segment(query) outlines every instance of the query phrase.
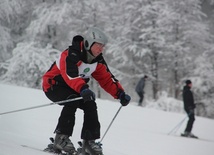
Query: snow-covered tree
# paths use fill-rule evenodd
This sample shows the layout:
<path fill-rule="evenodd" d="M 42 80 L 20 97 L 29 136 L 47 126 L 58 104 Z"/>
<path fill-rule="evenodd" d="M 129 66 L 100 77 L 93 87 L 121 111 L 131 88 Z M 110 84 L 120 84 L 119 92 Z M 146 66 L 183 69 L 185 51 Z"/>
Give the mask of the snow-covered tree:
<path fill-rule="evenodd" d="M 205 15 L 201 10 L 201 4 L 200 0 L 194 1 L 196 0 L 185 0 L 175 1 L 165 0 L 168 5 L 168 12 L 163 13 L 162 16 L 161 24 L 164 26 L 165 30 L 164 38 L 166 39 L 166 50 L 164 54 L 166 54 L 169 61 L 166 61 L 168 66 L 167 67 L 168 70 L 171 70 L 172 75 L 170 81 L 173 82 L 174 90 L 174 96 L 178 99 L 180 91 L 179 87 L 181 80 L 181 78 L 191 76 L 191 72 L 190 72 L 193 68 L 194 61 L 197 56 L 204 51 L 210 48 L 211 38 L 208 27 L 207 23 L 203 22 L 203 18 Z"/>
<path fill-rule="evenodd" d="M 65 49 L 69 45 L 71 44 L 72 39 L 72 35 L 73 35 L 81 29 L 81 26 L 77 26 L 77 25 L 81 25 L 81 20 L 76 18 L 76 14 L 82 9 L 77 5 L 75 5 L 77 1 L 71 1 L 65 0 L 67 1 L 50 1 L 37 4 L 39 5 L 34 6 L 34 9 L 32 13 L 33 18 L 31 22 L 26 31 L 28 40 L 40 42 L 42 46 L 44 46 L 45 47 L 48 43 L 52 44 L 54 48 L 61 50 Z"/>
<path fill-rule="evenodd" d="M 206 51 L 199 57 L 195 60 L 195 64 L 194 69 L 195 67 L 193 74 L 191 78 L 193 79 L 193 86 L 195 95 L 195 99 L 197 104 L 197 108 L 199 112 L 198 114 L 202 116 L 207 116 L 213 118 L 214 116 L 214 100 L 213 102 L 214 94 L 214 83 L 213 79 L 214 75 L 214 65 L 210 62 L 213 60 L 209 58 L 208 51 Z"/>
<path fill-rule="evenodd" d="M 12 48 L 14 48 L 14 44 L 16 43 L 16 36 L 20 34 L 23 29 L 21 29 L 25 26 L 24 24 L 26 20 L 24 20 L 25 14 L 28 9 L 28 5 L 30 5 L 30 1 L 28 4 L 27 0 L 4 0 L 0 2 L 0 61 L 2 61 L 10 57 L 12 52 Z"/>
<path fill-rule="evenodd" d="M 109 53 L 111 53 L 114 59 L 112 64 L 115 64 L 116 69 L 121 71 L 116 72 L 124 79 L 133 81 L 130 83 L 136 83 L 135 81 L 141 77 L 146 74 L 150 74 L 153 83 L 154 97 L 155 99 L 157 94 L 158 86 L 158 60 L 157 58 L 160 51 L 160 47 L 164 41 L 159 34 L 159 28 L 156 22 L 158 18 L 158 12 L 160 8 L 156 3 L 156 1 L 154 2 L 138 0 L 132 1 L 132 2 L 128 0 L 124 1 L 118 1 L 112 2 L 112 7 L 116 14 L 112 19 L 115 19 L 115 21 L 119 21 L 112 25 L 112 31 L 114 34 L 112 39 L 113 43 L 109 47 Z M 119 6 L 126 6 L 124 7 L 117 7 Z"/>
<path fill-rule="evenodd" d="M 55 49 L 53 49 L 51 45 L 46 46 L 45 48 L 41 47 L 41 45 L 35 42 L 23 42 L 25 43 L 21 43 L 17 44 L 17 46 L 13 51 L 13 56 L 4 63 L 0 64 L 0 67 L 8 71 L 1 77 L 1 81 L 12 84 L 29 87 L 36 88 L 41 88 L 41 82 L 42 76 L 47 70 L 56 58 L 56 57 L 59 53 L 59 51 Z"/>

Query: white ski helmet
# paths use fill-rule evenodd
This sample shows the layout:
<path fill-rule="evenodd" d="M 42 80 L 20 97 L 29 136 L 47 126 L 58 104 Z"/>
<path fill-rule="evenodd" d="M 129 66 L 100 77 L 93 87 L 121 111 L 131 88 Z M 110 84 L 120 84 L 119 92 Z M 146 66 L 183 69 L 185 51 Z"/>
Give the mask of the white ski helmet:
<path fill-rule="evenodd" d="M 90 50 L 91 47 L 94 42 L 100 43 L 104 45 L 108 42 L 107 37 L 101 30 L 95 27 L 91 27 L 93 28 L 89 28 L 88 31 L 84 37 L 84 46 L 86 50 Z"/>

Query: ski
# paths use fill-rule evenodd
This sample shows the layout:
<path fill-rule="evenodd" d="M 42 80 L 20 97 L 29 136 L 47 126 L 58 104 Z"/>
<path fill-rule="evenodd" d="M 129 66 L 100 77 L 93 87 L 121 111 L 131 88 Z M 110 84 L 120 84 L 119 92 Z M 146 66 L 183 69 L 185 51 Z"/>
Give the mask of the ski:
<path fill-rule="evenodd" d="M 34 150 L 50 154 L 61 155 L 105 155 L 101 152 L 96 152 L 92 149 L 91 148 L 88 141 L 86 140 L 80 141 L 78 142 L 79 146 L 75 152 L 71 153 L 65 152 L 55 148 L 54 145 L 54 138 L 51 137 L 49 138 L 51 142 L 52 143 L 48 144 L 47 148 L 43 149 L 41 149 L 27 145 L 20 145 L 23 147 Z M 95 144 L 99 145 L 101 148 L 102 144 L 99 142 Z"/>
<path fill-rule="evenodd" d="M 38 151 L 44 151 L 41 149 L 37 148 L 26 145 L 21 145 L 21 146 L 26 148 L 31 149 Z"/>
<path fill-rule="evenodd" d="M 182 135 L 184 133 L 179 134 L 181 135 L 171 135 L 169 136 L 173 136 L 181 138 L 185 138 L 195 140 L 201 140 L 201 141 L 214 143 L 214 141 L 209 139 L 199 138 L 200 137 L 195 138 L 193 137 L 189 137 Z"/>
<path fill-rule="evenodd" d="M 200 139 L 198 137 L 194 135 L 190 136 L 185 134 L 186 133 L 181 133 L 181 135 L 179 136 L 189 138 Z"/>
<path fill-rule="evenodd" d="M 214 141 L 209 139 L 200 138 L 196 136 L 194 137 L 184 136 L 186 135 L 181 134 L 180 137 L 192 139 L 199 140 L 207 142 L 211 142 L 214 143 Z"/>
<path fill-rule="evenodd" d="M 30 149 L 37 151 L 39 151 L 45 153 L 59 155 L 68 155 L 64 153 L 59 152 L 61 153 L 50 152 L 46 151 L 45 150 L 34 147 L 26 145 L 21 145 L 22 147 Z"/>

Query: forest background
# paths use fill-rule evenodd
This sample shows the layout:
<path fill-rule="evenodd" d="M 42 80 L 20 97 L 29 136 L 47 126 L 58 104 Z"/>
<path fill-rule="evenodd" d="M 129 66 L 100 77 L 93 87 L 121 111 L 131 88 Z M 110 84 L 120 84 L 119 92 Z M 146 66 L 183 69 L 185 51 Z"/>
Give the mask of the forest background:
<path fill-rule="evenodd" d="M 88 27 L 97 26 L 107 34 L 109 42 L 105 48 L 104 55 L 111 71 L 124 87 L 127 93 L 132 96 L 132 101 L 138 101 L 138 97 L 134 90 L 139 79 L 145 75 L 150 76 L 146 84 L 145 92 L 146 100 L 152 100 L 157 101 L 163 96 L 171 97 L 181 101 L 181 95 L 185 80 L 190 79 L 193 83 L 193 90 L 196 103 L 199 110 L 197 115 L 214 118 L 214 55 L 214 19 L 214 0 L 180 0 L 178 1 L 166 0 L 92 0 L 88 1 L 84 0 L 39 0 L 35 1 L 27 0 L 1 0 L 0 5 L 0 79 L 1 83 L 7 83 L 21 86 L 41 89 L 41 80 L 42 76 L 49 68 L 60 52 L 66 49 L 71 43 L 73 36 L 78 34 L 84 35 Z M 94 80 L 90 80 L 90 86 L 96 93 L 98 98 L 110 98 L 98 85 Z"/>

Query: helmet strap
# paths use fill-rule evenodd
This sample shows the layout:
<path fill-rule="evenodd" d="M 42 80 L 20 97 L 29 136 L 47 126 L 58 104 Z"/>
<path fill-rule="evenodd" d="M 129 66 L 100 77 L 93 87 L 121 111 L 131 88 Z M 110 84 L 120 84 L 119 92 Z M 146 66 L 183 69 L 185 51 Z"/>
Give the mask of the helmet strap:
<path fill-rule="evenodd" d="M 90 49 L 88 52 L 87 50 L 87 62 L 91 63 L 93 60 L 94 58 L 95 60 L 95 58 L 92 53 Z"/>

